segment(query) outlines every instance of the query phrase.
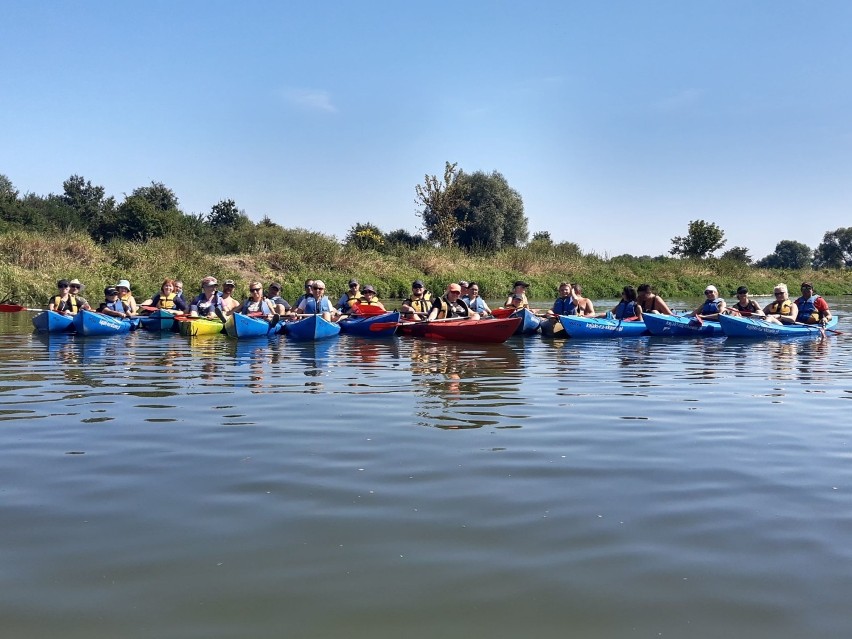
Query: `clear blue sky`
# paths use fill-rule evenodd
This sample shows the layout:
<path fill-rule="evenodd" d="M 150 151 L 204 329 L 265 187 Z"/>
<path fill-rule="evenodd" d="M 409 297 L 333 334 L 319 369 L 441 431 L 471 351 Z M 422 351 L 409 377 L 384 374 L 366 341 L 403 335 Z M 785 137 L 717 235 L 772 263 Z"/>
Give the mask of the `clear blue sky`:
<path fill-rule="evenodd" d="M 176 191 L 185 213 L 207 212 L 220 199 L 232 198 L 255 221 L 266 215 L 284 226 L 306 228 L 342 237 L 355 222 L 372 222 L 384 230 L 418 230 L 413 188 L 428 173 L 440 174 L 447 159 L 469 172 L 498 170 L 523 197 L 530 232 L 547 230 L 556 241 L 569 240 L 600 254 L 664 255 L 693 218 L 716 223 L 726 232 L 727 248 L 746 245 L 756 259 L 772 252 L 778 240 L 795 239 L 815 248 L 826 231 L 852 225 L 852 1 L 714 1 L 534 2 L 264 2 L 180 1 L 158 2 L 32 2 L 0 0 L 0 168 L 21 192 L 61 192 L 64 179 L 78 173 L 120 199 L 135 188 L 159 181 Z"/>

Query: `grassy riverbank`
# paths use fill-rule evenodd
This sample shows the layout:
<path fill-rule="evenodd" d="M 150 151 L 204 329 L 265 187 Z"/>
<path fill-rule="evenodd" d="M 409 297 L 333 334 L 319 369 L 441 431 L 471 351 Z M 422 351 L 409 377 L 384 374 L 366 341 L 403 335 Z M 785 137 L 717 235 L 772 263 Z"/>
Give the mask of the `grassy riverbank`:
<path fill-rule="evenodd" d="M 624 284 L 650 283 L 664 296 L 700 296 L 707 283 L 714 283 L 729 300 L 737 286 L 744 284 L 757 294 L 770 293 L 777 282 L 786 282 L 794 292 L 801 281 L 812 280 L 821 294 L 834 295 L 852 292 L 852 271 L 781 271 L 755 268 L 738 262 L 715 260 L 691 261 L 667 258 L 615 258 L 608 260 L 557 246 L 509 249 L 486 255 L 469 254 L 457 249 L 418 248 L 382 253 L 343 247 L 334 238 L 302 230 L 290 231 L 288 246 L 258 246 L 249 253 L 238 255 L 218 255 L 174 238 L 157 239 L 142 243 L 119 241 L 100 246 L 84 233 L 50 237 L 26 232 L 14 232 L 0 235 L 0 294 L 26 304 L 42 304 L 54 290 L 58 278 L 79 278 L 87 287 L 89 300 L 99 300 L 104 286 L 125 278 L 130 280 L 138 300 L 157 291 L 165 276 L 183 279 L 187 292 L 195 292 L 204 275 L 235 279 L 239 298 L 246 294 L 249 280 L 278 281 L 284 285 L 284 297 L 292 301 L 301 293 L 304 280 L 312 276 L 323 279 L 333 297 L 343 292 L 350 276 L 375 286 L 383 299 L 406 297 L 413 279 L 422 278 L 430 290 L 442 292 L 447 282 L 462 279 L 479 281 L 483 297 L 499 298 L 507 293 L 513 281 L 522 278 L 532 283 L 531 297 L 542 299 L 554 297 L 560 281 L 581 282 L 585 294 L 594 299 L 617 297 Z"/>

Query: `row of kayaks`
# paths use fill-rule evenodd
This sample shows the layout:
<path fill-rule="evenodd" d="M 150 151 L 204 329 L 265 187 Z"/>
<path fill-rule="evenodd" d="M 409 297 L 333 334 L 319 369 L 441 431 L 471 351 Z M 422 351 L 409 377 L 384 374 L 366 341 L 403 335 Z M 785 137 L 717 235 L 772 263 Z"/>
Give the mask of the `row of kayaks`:
<path fill-rule="evenodd" d="M 643 315 L 643 321 L 635 321 L 575 316 L 559 316 L 559 322 L 566 337 L 579 338 L 599 338 L 626 337 L 647 335 L 681 337 L 713 337 L 723 336 L 739 338 L 778 338 L 812 336 L 821 336 L 825 330 L 832 331 L 839 319 L 834 315 L 824 328 L 816 325 L 770 323 L 756 318 L 730 315 L 721 315 L 718 321 L 701 321 L 694 317 L 651 314 Z M 554 331 L 554 336 L 560 334 Z"/>
<path fill-rule="evenodd" d="M 514 334 L 522 322 L 520 317 L 483 320 L 438 320 L 430 322 L 400 322 L 400 312 L 396 311 L 366 317 L 342 319 L 338 322 L 329 322 L 320 315 L 312 315 L 293 321 L 270 322 L 264 319 L 238 314 L 230 315 L 224 323 L 219 319 L 187 318 L 159 310 L 147 316 L 130 319 L 120 319 L 90 311 L 83 310 L 72 317 L 51 311 L 44 311 L 33 318 L 34 327 L 41 332 L 74 332 L 86 336 L 105 336 L 126 333 L 139 327 L 152 331 L 174 331 L 191 337 L 224 333 L 238 339 L 283 335 L 296 340 L 321 340 L 331 338 L 343 333 L 372 338 L 388 337 L 399 334 L 436 340 L 462 341 L 476 343 L 501 343 Z"/>
<path fill-rule="evenodd" d="M 648 335 L 682 337 L 707 337 L 720 336 L 754 338 L 776 338 L 820 335 L 824 331 L 818 325 L 789 325 L 769 323 L 755 318 L 724 315 L 717 321 L 700 321 L 692 317 L 647 314 L 639 321 L 573 316 L 559 316 L 558 323 L 549 322 L 524 309 L 509 317 L 478 320 L 455 319 L 426 322 L 401 322 L 399 311 L 364 317 L 330 322 L 315 314 L 295 321 L 269 322 L 265 319 L 239 314 L 230 315 L 224 323 L 220 319 L 186 318 L 159 310 L 147 316 L 123 320 L 90 311 L 82 311 L 72 317 L 47 310 L 34 317 L 33 324 L 39 332 L 74 332 L 87 336 L 123 334 L 140 327 L 152 331 L 175 331 L 188 336 L 196 336 L 222 333 L 240 339 L 284 334 L 295 340 L 322 340 L 344 333 L 365 337 L 387 337 L 398 334 L 435 340 L 462 341 L 476 343 L 501 343 L 516 333 L 528 335 L 541 330 L 544 335 L 594 339 Z M 831 331 L 838 321 L 835 315 L 824 329 Z"/>

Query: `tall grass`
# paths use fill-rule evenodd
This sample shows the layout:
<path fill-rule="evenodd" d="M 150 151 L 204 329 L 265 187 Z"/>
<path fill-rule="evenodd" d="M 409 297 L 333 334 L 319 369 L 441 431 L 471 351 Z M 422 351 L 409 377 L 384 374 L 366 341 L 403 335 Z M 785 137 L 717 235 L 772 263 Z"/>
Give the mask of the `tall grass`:
<path fill-rule="evenodd" d="M 457 249 L 440 249 L 426 245 L 414 248 L 396 246 L 380 251 L 341 246 L 333 237 L 296 228 L 274 233 L 253 235 L 250 248 L 238 254 L 220 254 L 219 247 L 197 246 L 173 236 L 142 242 L 115 241 L 100 246 L 84 234 L 46 235 L 16 231 L 0 234 L 0 297 L 8 295 L 26 304 L 41 303 L 55 291 L 56 279 L 77 277 L 89 287 L 84 294 L 91 302 L 99 300 L 104 286 L 122 279 L 129 279 L 138 300 L 155 293 L 166 276 L 183 279 L 187 295 L 197 293 L 202 277 L 209 275 L 237 281 L 237 296 L 246 296 L 249 281 L 258 280 L 266 284 L 276 280 L 284 285 L 284 296 L 292 302 L 302 293 L 305 278 L 323 278 L 332 297 L 342 294 L 351 276 L 376 287 L 382 299 L 407 297 L 413 280 L 421 278 L 432 292 L 441 293 L 450 281 L 477 280 L 484 298 L 503 299 L 517 278 L 531 282 L 530 296 L 541 299 L 554 298 L 560 281 L 581 282 L 585 294 L 594 299 L 617 297 L 623 285 L 649 283 L 663 296 L 699 296 L 707 284 L 716 284 L 723 296 L 730 298 L 738 286 L 745 284 L 755 293 L 769 293 L 777 282 L 786 282 L 794 291 L 802 280 L 813 280 L 821 294 L 839 294 L 852 291 L 852 271 L 787 271 L 760 269 L 736 262 L 712 259 L 695 261 L 677 259 L 621 256 L 607 260 L 595 255 L 584 255 L 575 244 L 532 243 L 527 248 L 509 248 L 488 254 L 476 254 Z"/>

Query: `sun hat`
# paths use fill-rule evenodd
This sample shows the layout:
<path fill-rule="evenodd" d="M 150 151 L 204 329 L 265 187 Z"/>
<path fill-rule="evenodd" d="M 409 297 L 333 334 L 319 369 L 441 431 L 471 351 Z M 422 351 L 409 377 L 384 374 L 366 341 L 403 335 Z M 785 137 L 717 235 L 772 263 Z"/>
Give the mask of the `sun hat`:
<path fill-rule="evenodd" d="M 363 293 L 366 293 L 370 292 L 375 294 L 377 292 L 376 291 L 372 285 L 366 285 L 361 289 Z"/>
<path fill-rule="evenodd" d="M 358 280 L 356 279 L 350 279 L 348 283 L 348 286 L 351 287 L 359 284 Z"/>
<path fill-rule="evenodd" d="M 515 287 L 522 286 L 526 288 L 529 288 L 530 284 L 522 280 L 518 280 L 517 282 L 516 280 L 513 286 Z"/>
<path fill-rule="evenodd" d="M 704 290 L 707 291 L 711 291 L 715 293 L 719 293 L 718 292 L 717 288 L 713 285 L 707 285 Z"/>
<path fill-rule="evenodd" d="M 77 278 L 70 280 L 69 285 L 71 286 L 76 285 L 80 288 L 79 289 L 81 293 L 85 288 L 85 287 Z"/>
<path fill-rule="evenodd" d="M 126 279 L 121 279 L 115 286 L 116 289 L 121 287 L 126 288 L 128 291 L 132 289 L 131 288 L 129 281 Z"/>
<path fill-rule="evenodd" d="M 453 283 L 448 286 L 448 292 L 461 292 L 461 288 L 459 284 L 455 283 Z"/>
<path fill-rule="evenodd" d="M 235 286 L 235 281 L 230 279 L 228 279 L 224 281 L 223 286 Z"/>

